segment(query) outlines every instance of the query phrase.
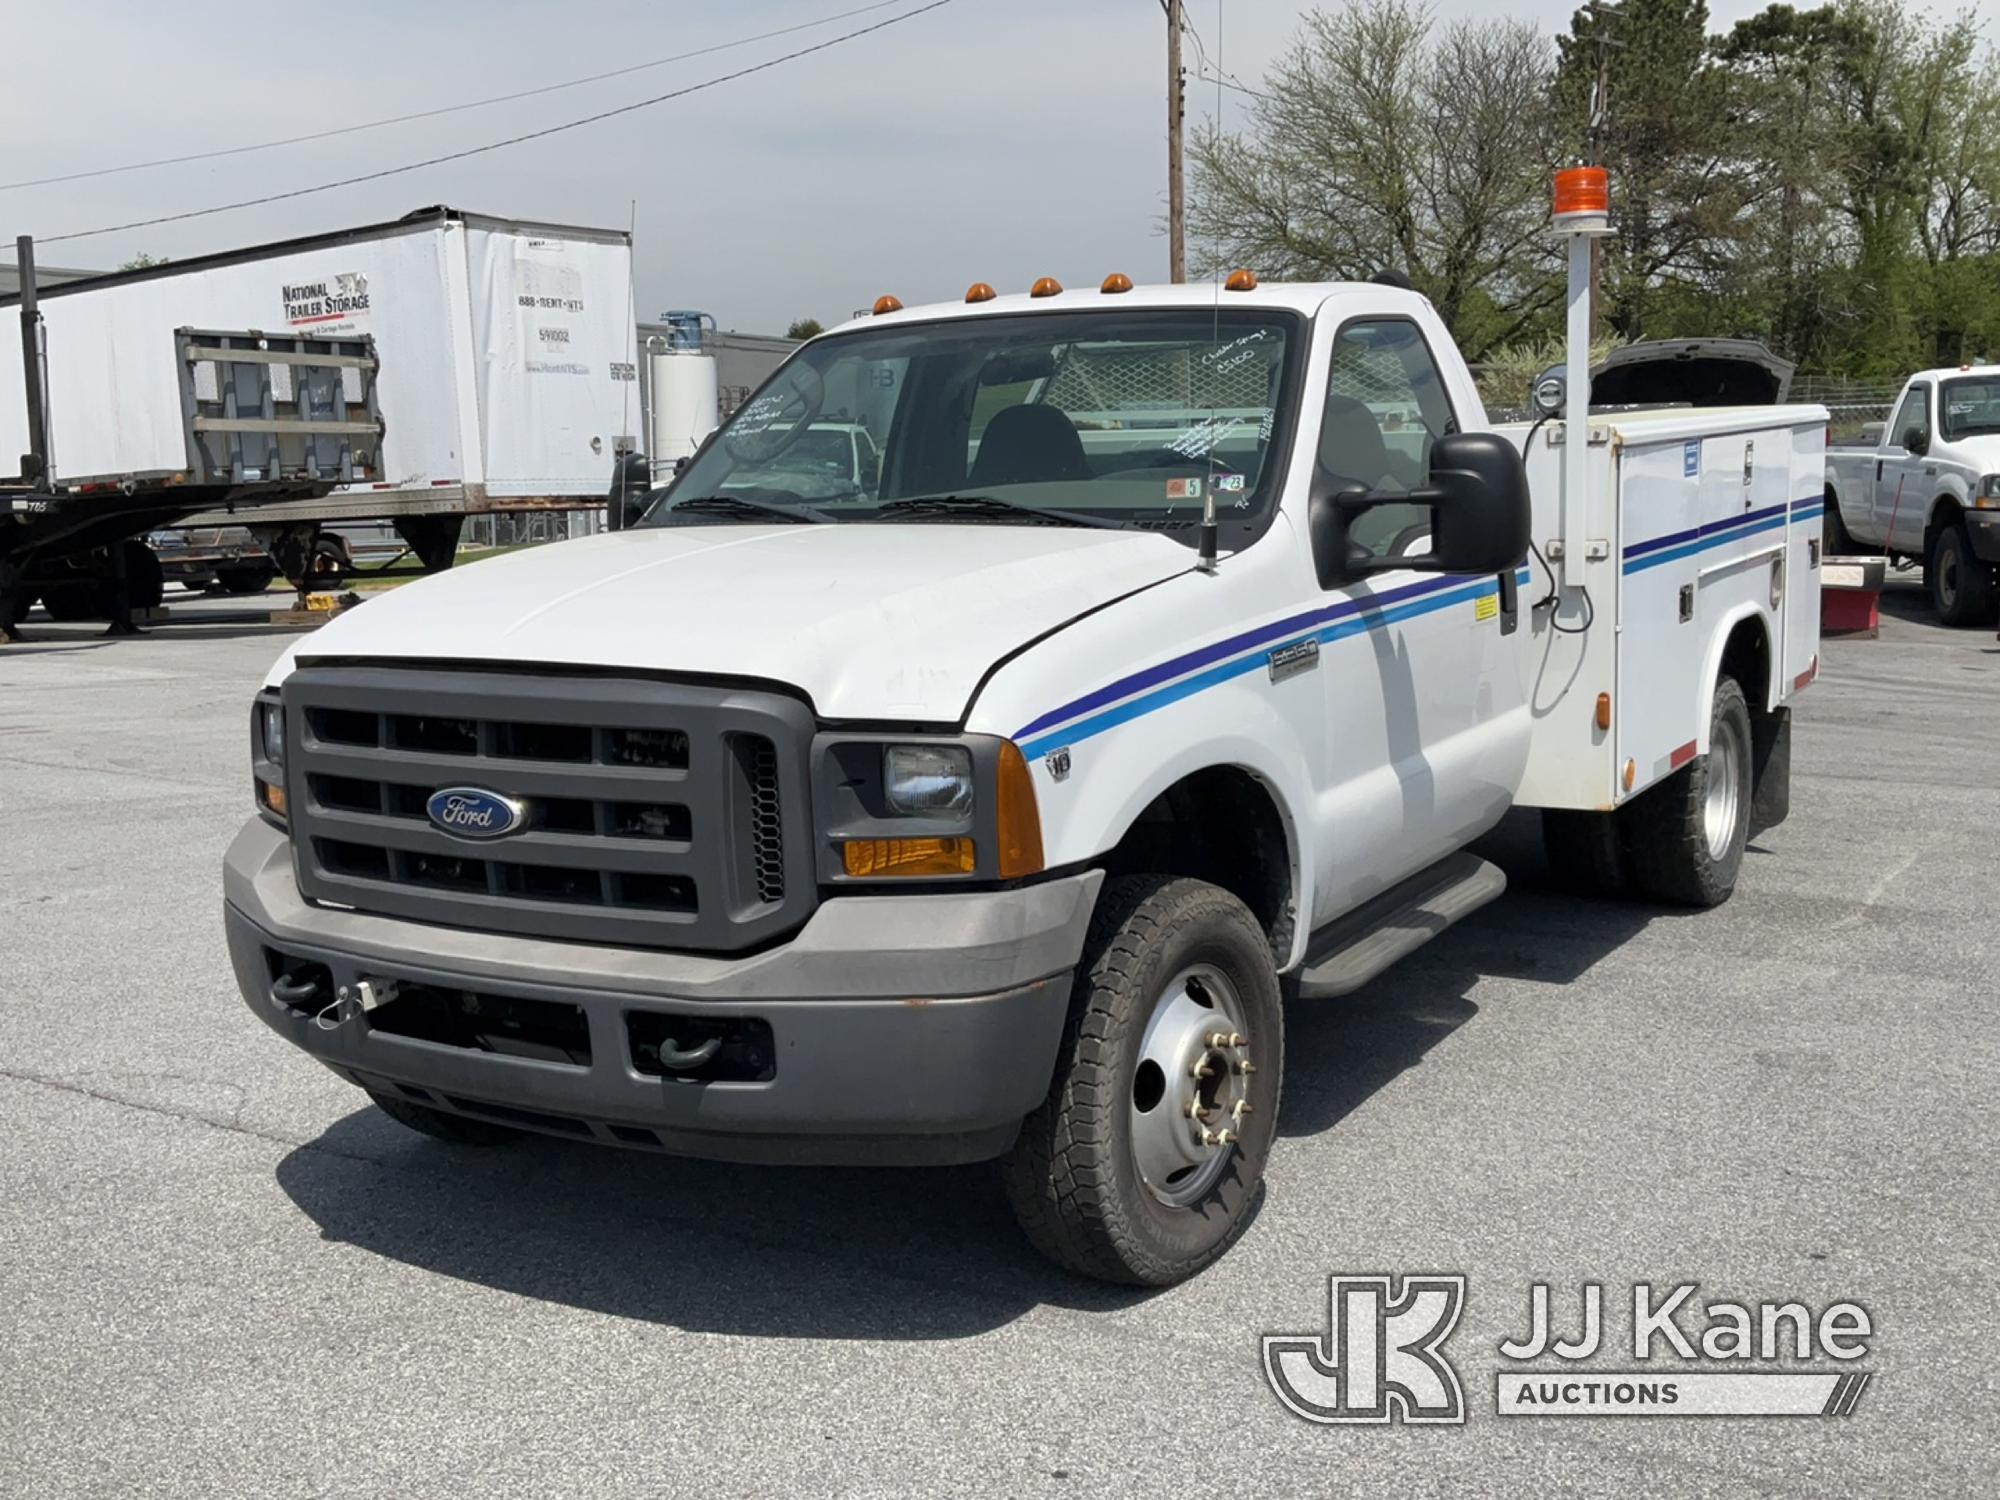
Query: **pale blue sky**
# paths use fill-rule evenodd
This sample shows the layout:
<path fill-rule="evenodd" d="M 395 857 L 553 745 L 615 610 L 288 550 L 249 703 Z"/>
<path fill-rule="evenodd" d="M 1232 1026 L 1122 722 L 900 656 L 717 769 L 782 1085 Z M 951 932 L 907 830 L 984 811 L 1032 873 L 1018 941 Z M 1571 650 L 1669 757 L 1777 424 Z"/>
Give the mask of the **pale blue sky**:
<path fill-rule="evenodd" d="M 1141 280 L 1164 279 L 1164 25 L 1158 0 L 956 0 L 950 6 L 881 33 L 699 95 L 508 151 L 295 201 L 44 248 L 47 263 L 109 266 L 142 250 L 175 257 L 386 218 L 438 201 L 502 215 L 621 227 L 637 199 L 639 308 L 706 307 L 726 326 L 775 331 L 800 314 L 832 322 L 887 290 L 913 301 L 954 295 L 975 278 L 1012 290 L 1045 273 L 1081 285 L 1119 268 Z M 352 0 L 342 6 L 265 9 L 68 0 L 14 17 L 38 64 L 0 89 L 0 182 L 308 132 L 565 79 L 826 16 L 862 0 L 569 0 L 565 3 Z M 0 234 L 49 236 L 283 190 L 438 154 L 663 92 L 896 13 L 899 6 L 789 37 L 535 99 L 285 149 L 57 186 L 0 192 Z M 1229 71 L 1251 84 L 1298 25 L 1295 0 L 1189 0 L 1189 17 Z M 1565 24 L 1571 5 L 1538 0 L 1504 8 L 1553 30 Z M 1440 15 L 1488 13 L 1476 0 L 1439 0 Z M 1214 110 L 1213 86 L 1191 86 L 1191 115 Z M 1715 4 L 1717 29 L 1761 4 Z"/>

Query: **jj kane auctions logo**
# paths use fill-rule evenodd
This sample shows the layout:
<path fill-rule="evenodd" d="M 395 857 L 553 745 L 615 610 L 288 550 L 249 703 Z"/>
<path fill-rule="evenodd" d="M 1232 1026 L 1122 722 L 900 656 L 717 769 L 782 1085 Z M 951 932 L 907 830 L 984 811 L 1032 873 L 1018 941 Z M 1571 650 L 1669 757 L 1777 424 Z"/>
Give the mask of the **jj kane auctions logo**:
<path fill-rule="evenodd" d="M 1608 1351 L 1603 1285 L 1586 1282 L 1579 1290 L 1574 1338 L 1555 1331 L 1548 1284 L 1530 1286 L 1527 1333 L 1497 1346 L 1505 1365 L 1495 1376 L 1495 1413 L 1502 1416 L 1851 1415 L 1874 1375 L 1849 1366 L 1867 1355 L 1874 1328 L 1868 1311 L 1854 1302 L 1834 1302 L 1818 1313 L 1800 1302 L 1696 1304 L 1697 1283 L 1661 1288 L 1642 1282 L 1630 1288 L 1629 1352 L 1635 1364 L 1660 1359 L 1680 1362 L 1635 1369 L 1577 1368 L 1578 1363 Z M 1288 1411 L 1317 1424 L 1463 1424 L 1468 1409 L 1459 1371 L 1443 1351 L 1465 1308 L 1466 1277 L 1450 1274 L 1368 1275 L 1331 1275 L 1326 1334 L 1268 1335 L 1263 1340 L 1263 1368 L 1272 1390 Z M 1753 1368 L 1778 1361 L 1832 1362 L 1833 1368 Z"/>

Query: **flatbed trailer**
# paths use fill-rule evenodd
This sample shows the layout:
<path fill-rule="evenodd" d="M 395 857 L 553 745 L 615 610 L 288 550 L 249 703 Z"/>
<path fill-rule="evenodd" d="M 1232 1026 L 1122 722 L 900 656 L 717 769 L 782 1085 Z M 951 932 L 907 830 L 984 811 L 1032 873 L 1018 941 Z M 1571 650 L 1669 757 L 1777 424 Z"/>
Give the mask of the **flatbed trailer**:
<path fill-rule="evenodd" d="M 128 453 L 145 457 L 128 467 L 102 465 L 107 450 L 83 445 L 80 464 L 65 471 L 53 456 L 62 408 L 50 402 L 49 341 L 34 286 L 32 244 L 20 242 L 20 409 L 25 417 L 18 475 L 0 480 L 0 633 L 8 637 L 38 598 L 56 619 L 107 619 L 115 632 L 131 629 L 133 613 L 159 605 L 161 568 L 143 537 L 209 509 L 252 514 L 278 503 L 319 500 L 339 485 L 368 484 L 380 473 L 383 426 L 375 383 L 380 366 L 372 337 L 364 333 L 302 335 L 180 327 L 170 330 L 171 359 L 143 350 L 133 358 L 73 359 L 66 370 L 68 411 L 104 409 L 127 415 Z"/>

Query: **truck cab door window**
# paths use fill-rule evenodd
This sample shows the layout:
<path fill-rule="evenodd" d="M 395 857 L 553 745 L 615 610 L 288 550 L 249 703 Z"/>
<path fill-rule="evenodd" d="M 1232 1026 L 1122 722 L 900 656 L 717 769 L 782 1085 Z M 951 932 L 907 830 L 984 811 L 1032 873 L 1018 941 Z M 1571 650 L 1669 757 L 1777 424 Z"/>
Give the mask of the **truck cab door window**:
<path fill-rule="evenodd" d="M 1320 433 L 1319 458 L 1327 473 L 1376 492 L 1406 492 L 1420 487 L 1427 479 L 1431 447 L 1436 439 L 1457 430 L 1456 420 L 1433 357 L 1416 325 L 1400 318 L 1352 322 L 1336 336 Z M 1349 538 L 1374 558 L 1424 550 L 1431 514 L 1426 506 L 1377 505 L 1356 519 Z"/>
<path fill-rule="evenodd" d="M 1907 451 L 1928 447 L 1931 431 L 1928 403 L 1929 387 L 1915 385 L 1907 394 L 1886 437 L 1888 444 L 1902 447 Z M 1915 434 L 1921 441 L 1914 445 L 1908 440 Z"/>
<path fill-rule="evenodd" d="M 1874 498 L 1874 525 L 1887 537 L 1892 526 L 1899 535 L 1890 538 L 1891 546 L 1910 538 L 1913 518 L 1919 536 L 1928 496 L 1919 494 L 1924 459 L 1912 450 L 1910 439 L 1917 438 L 1916 449 L 1928 450 L 1932 432 L 1929 384 L 1913 384 L 1901 400 L 1882 438 Z"/>

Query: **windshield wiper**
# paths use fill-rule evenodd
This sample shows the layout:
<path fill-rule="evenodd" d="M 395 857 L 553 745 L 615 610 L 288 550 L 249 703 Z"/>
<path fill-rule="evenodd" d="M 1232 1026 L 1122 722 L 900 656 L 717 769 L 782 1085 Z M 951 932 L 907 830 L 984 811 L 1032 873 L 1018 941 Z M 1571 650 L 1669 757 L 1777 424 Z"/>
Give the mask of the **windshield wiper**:
<path fill-rule="evenodd" d="M 985 494 L 946 493 L 885 501 L 877 506 L 875 519 L 897 516 L 977 516 L 998 517 L 1021 515 L 1056 524 L 1103 528 L 1122 528 L 1125 522 L 1084 512 L 1033 506 Z"/>
<path fill-rule="evenodd" d="M 835 519 L 825 512 L 803 503 L 792 505 L 750 499 L 740 496 L 718 494 L 676 500 L 661 513 L 663 519 L 682 513 L 694 515 L 769 515 L 792 521 L 829 522 Z"/>

